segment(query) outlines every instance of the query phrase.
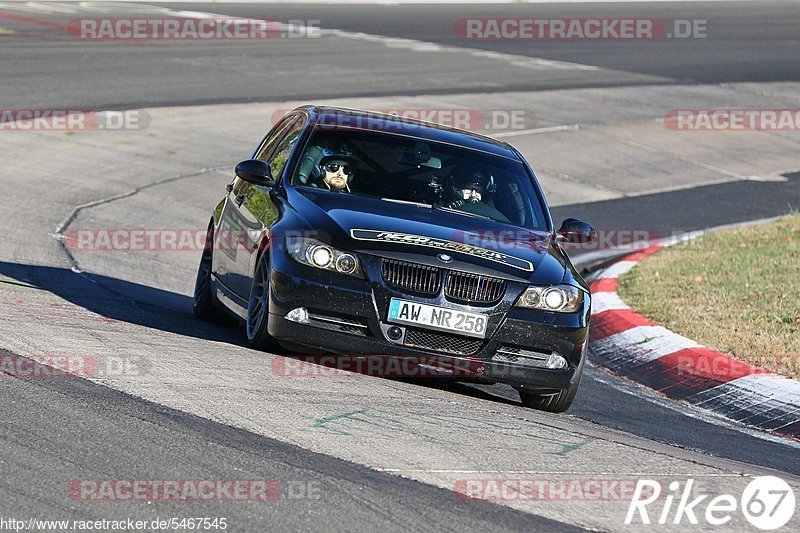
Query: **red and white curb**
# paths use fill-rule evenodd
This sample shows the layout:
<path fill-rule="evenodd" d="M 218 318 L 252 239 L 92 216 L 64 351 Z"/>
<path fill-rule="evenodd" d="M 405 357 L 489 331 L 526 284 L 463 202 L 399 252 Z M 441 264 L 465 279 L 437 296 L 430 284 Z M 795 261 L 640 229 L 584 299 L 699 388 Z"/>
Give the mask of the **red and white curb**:
<path fill-rule="evenodd" d="M 644 385 L 670 398 L 684 402 L 745 425 L 800 440 L 800 382 L 768 371 L 702 346 L 651 321 L 625 304 L 617 293 L 618 277 L 664 246 L 659 244 L 629 255 L 602 271 L 591 284 L 592 296 L 592 321 L 589 350 L 593 361 L 616 374 Z"/>

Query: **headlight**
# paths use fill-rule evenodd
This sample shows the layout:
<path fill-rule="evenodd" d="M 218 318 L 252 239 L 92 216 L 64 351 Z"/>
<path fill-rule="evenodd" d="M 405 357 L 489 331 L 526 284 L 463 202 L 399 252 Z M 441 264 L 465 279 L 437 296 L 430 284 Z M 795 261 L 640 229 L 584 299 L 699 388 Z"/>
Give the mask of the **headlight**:
<path fill-rule="evenodd" d="M 520 307 L 544 310 L 558 312 L 574 312 L 580 310 L 583 300 L 583 291 L 571 285 L 544 286 L 546 287 L 532 286 L 527 288 L 517 302 L 515 306 Z"/>
<path fill-rule="evenodd" d="M 314 239 L 306 238 L 287 238 L 287 250 L 290 256 L 299 263 L 321 269 L 333 271 L 348 275 L 359 277 L 364 277 L 359 261 L 353 254 L 338 249 Z"/>

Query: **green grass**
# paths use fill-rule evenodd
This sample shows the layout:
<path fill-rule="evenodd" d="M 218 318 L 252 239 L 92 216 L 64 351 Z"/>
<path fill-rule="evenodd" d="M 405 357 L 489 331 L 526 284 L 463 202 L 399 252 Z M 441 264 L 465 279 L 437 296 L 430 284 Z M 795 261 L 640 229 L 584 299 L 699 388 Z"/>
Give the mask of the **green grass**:
<path fill-rule="evenodd" d="M 794 213 L 771 223 L 711 234 L 695 240 L 660 251 L 620 278 L 619 294 L 628 305 L 671 330 L 711 348 L 796 379 L 800 378 L 800 214 Z"/>

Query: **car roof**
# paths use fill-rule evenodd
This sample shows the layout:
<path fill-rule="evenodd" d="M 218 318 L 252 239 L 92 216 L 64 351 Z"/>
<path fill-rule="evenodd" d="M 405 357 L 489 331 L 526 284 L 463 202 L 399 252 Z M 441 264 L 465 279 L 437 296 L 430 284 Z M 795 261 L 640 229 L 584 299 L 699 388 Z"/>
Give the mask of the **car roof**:
<path fill-rule="evenodd" d="M 307 105 L 297 109 L 306 111 L 311 115 L 312 123 L 317 123 L 334 125 L 339 124 L 348 128 L 378 131 L 409 136 L 417 139 L 446 143 L 482 151 L 519 161 L 521 158 L 514 148 L 505 142 L 472 132 L 429 122 L 377 112 L 338 107 Z"/>

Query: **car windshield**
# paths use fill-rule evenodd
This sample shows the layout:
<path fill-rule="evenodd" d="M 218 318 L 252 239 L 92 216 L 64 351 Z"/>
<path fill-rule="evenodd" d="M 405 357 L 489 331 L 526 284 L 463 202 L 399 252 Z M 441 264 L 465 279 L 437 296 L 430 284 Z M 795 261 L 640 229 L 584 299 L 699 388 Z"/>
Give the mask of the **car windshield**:
<path fill-rule="evenodd" d="M 456 212 L 468 216 L 481 217 L 534 230 L 547 230 L 543 207 L 529 176 L 522 163 L 476 150 L 389 133 L 352 129 L 317 128 L 311 135 L 290 182 L 297 186 L 306 186 L 338 193 L 373 197 L 396 202 L 408 202 Z"/>

